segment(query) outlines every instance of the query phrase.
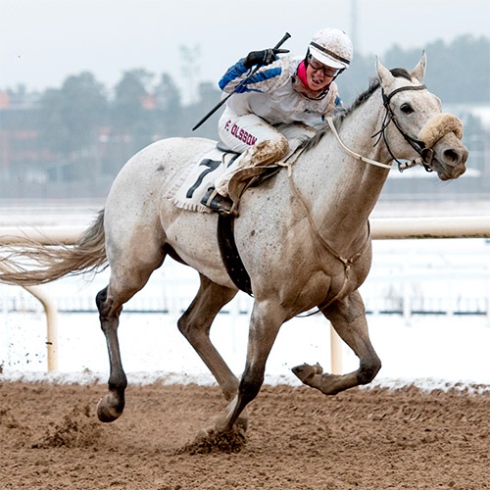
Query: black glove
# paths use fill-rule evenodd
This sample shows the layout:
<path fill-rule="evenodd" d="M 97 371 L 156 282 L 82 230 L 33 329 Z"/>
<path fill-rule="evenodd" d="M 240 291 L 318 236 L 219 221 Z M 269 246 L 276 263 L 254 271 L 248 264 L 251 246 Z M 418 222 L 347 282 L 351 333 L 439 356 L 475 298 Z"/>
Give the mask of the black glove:
<path fill-rule="evenodd" d="M 281 49 L 275 49 L 271 48 L 266 50 L 250 52 L 246 57 L 243 62 L 246 68 L 250 68 L 254 65 L 261 66 L 267 65 L 273 63 L 276 59 L 278 54 L 289 53 L 289 50 Z"/>

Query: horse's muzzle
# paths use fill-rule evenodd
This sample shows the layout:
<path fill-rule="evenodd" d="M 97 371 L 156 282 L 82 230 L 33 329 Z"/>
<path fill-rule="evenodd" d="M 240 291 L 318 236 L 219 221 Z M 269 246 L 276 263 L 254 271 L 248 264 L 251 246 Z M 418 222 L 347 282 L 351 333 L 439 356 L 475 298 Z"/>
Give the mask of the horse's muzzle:
<path fill-rule="evenodd" d="M 466 170 L 466 164 L 469 154 L 468 149 L 454 133 L 450 132 L 445 134 L 442 138 L 437 141 L 432 148 L 433 152 L 430 162 L 428 165 L 431 169 L 437 172 L 439 178 L 444 181 L 457 178 L 463 174 Z"/>
<path fill-rule="evenodd" d="M 463 174 L 466 169 L 465 164 L 468 157 L 468 150 L 461 141 L 463 134 L 463 126 L 459 118 L 454 115 L 445 113 L 442 113 L 430 119 L 420 132 L 418 138 L 425 146 L 421 153 L 425 167 L 435 171 L 441 180 L 447 180 L 456 178 Z"/>

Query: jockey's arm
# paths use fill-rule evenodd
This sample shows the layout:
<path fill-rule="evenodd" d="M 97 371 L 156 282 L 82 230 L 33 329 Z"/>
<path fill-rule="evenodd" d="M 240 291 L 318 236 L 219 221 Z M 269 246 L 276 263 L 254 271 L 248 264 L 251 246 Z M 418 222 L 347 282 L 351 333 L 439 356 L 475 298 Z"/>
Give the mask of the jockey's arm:
<path fill-rule="evenodd" d="M 283 71 L 283 64 L 281 58 L 266 66 L 259 68 L 256 72 L 252 74 L 252 69 L 246 67 L 244 63 L 245 59 L 244 57 L 228 69 L 219 82 L 220 89 L 227 93 L 266 92 L 274 88 L 281 78 Z"/>

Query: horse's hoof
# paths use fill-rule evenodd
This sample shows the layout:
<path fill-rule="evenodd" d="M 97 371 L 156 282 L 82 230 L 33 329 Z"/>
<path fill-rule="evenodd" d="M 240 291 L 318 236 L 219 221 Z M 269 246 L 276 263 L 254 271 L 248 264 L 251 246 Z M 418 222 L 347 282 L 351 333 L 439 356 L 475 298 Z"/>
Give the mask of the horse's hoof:
<path fill-rule="evenodd" d="M 210 435 L 211 431 L 207 429 L 200 429 L 196 435 L 195 440 L 195 442 L 198 442 L 207 439 Z"/>
<path fill-rule="evenodd" d="M 236 426 L 237 427 L 241 429 L 245 432 L 247 431 L 248 427 L 248 416 L 246 415 L 244 416 L 239 416 L 235 424 Z"/>
<path fill-rule="evenodd" d="M 228 417 L 222 416 L 216 418 L 214 426 L 214 429 L 210 429 L 209 432 L 223 433 L 228 432 L 231 430 L 231 426 L 230 428 Z"/>
<path fill-rule="evenodd" d="M 123 411 L 123 407 L 119 408 L 117 404 L 114 403 L 114 397 L 109 394 L 100 399 L 97 405 L 97 416 L 101 422 L 111 422 L 115 420 L 121 416 Z"/>
<path fill-rule="evenodd" d="M 318 363 L 313 366 L 307 364 L 303 364 L 292 368 L 292 371 L 303 383 L 308 384 L 308 381 L 312 379 L 315 375 L 319 375 L 323 374 L 323 369 Z"/>

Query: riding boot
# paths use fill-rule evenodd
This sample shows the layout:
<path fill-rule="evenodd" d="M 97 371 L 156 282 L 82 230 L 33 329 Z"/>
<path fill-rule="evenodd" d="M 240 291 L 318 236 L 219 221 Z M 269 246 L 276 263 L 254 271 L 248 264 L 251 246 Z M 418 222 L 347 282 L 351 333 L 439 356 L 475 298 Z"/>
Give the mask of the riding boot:
<path fill-rule="evenodd" d="M 283 157 L 288 151 L 288 143 L 285 138 L 277 141 L 263 141 L 249 148 L 236 159 L 233 163 L 217 181 L 215 186 L 217 192 L 221 197 L 226 196 L 233 204 L 234 208 L 238 207 L 239 200 L 243 191 L 249 185 L 249 179 L 264 172 L 265 167 L 269 166 Z M 228 185 L 233 181 L 233 186 Z"/>
<path fill-rule="evenodd" d="M 225 216 L 232 214 L 233 210 L 233 202 L 230 198 L 220 195 L 217 190 L 213 187 L 209 187 L 207 191 L 201 201 L 201 205 L 202 204 L 215 211 Z"/>

